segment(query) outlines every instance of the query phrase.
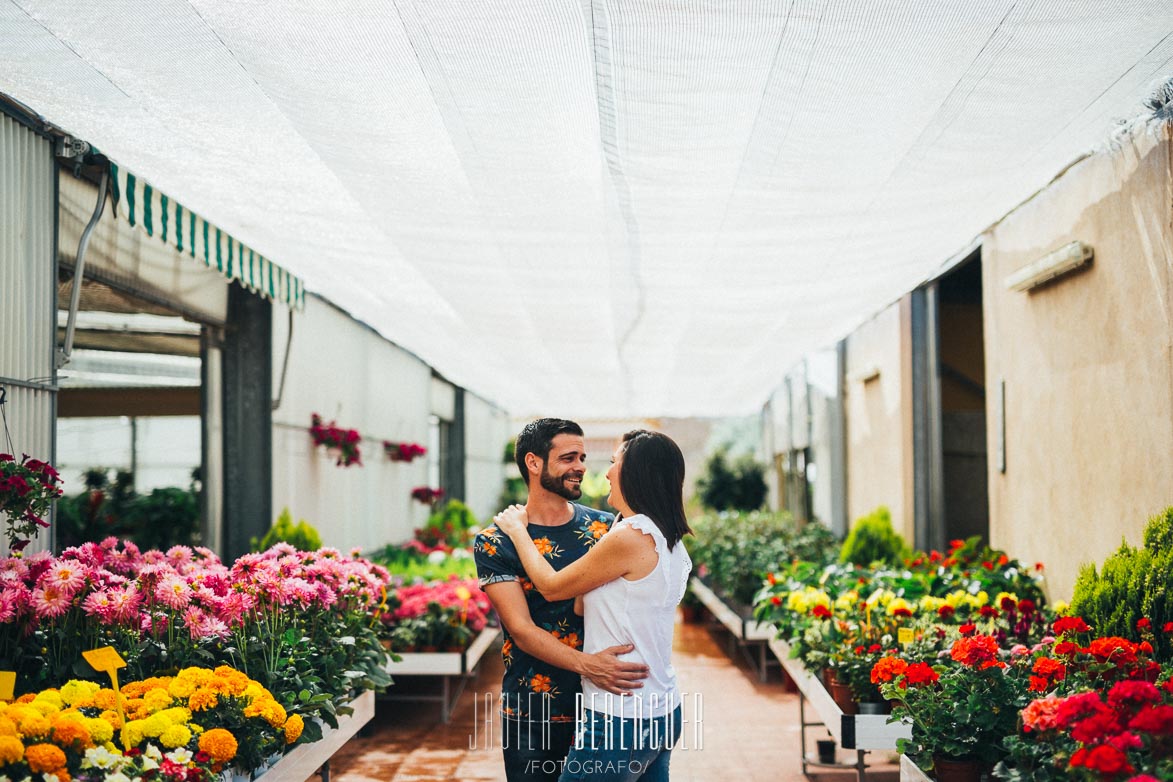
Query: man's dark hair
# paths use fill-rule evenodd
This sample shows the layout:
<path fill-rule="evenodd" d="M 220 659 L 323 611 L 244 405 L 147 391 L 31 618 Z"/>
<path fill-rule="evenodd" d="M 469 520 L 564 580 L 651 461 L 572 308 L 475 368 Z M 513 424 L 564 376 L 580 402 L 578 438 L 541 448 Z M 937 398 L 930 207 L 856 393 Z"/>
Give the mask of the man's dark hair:
<path fill-rule="evenodd" d="M 582 428 L 576 423 L 569 420 L 553 418 L 542 418 L 527 424 L 516 438 L 515 447 L 515 459 L 521 475 L 528 485 L 529 475 L 525 460 L 527 453 L 533 453 L 546 462 L 548 459 L 553 439 L 559 434 L 569 434 L 581 437 L 584 435 Z"/>
<path fill-rule="evenodd" d="M 619 474 L 619 487 L 626 504 L 635 512 L 649 517 L 661 529 L 670 550 L 687 534 L 692 534 L 686 519 L 683 502 L 683 485 L 685 473 L 685 462 L 681 451 L 675 442 L 665 434 L 644 430 L 632 430 L 623 435 L 623 454 Z"/>

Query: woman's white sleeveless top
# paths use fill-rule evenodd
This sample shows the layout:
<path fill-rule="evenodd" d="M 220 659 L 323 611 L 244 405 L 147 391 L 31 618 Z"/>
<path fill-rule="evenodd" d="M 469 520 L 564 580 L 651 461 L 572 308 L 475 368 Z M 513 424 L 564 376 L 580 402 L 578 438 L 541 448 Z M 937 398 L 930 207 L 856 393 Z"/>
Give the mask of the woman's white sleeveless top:
<path fill-rule="evenodd" d="M 620 717 L 645 719 L 668 715 L 681 702 L 675 670 L 670 663 L 676 607 L 684 595 L 692 565 L 691 560 L 681 540 L 669 552 L 665 536 L 650 518 L 640 514 L 617 521 L 611 531 L 627 526 L 653 537 L 658 558 L 655 569 L 645 577 L 634 581 L 621 577 L 589 592 L 584 597 L 584 653 L 595 653 L 612 646 L 634 644 L 634 651 L 620 656 L 621 660 L 647 664 L 651 672 L 635 694 L 620 696 L 608 693 L 583 677 L 583 705 L 587 709 Z"/>

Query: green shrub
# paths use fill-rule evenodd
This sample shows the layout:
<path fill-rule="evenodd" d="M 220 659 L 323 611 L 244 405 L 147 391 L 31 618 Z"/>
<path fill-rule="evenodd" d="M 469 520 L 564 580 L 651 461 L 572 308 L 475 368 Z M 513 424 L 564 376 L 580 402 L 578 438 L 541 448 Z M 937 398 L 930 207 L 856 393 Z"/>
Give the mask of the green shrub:
<path fill-rule="evenodd" d="M 425 526 L 415 531 L 416 539 L 430 547 L 438 546 L 457 547 L 467 546 L 471 541 L 471 530 L 477 527 L 479 523 L 476 517 L 468 506 L 459 500 L 452 499 L 433 512 Z"/>
<path fill-rule="evenodd" d="M 697 481 L 698 495 L 701 502 L 705 507 L 718 511 L 754 511 L 760 509 L 765 502 L 768 491 L 765 479 L 765 467 L 756 461 L 751 454 L 743 454 L 730 465 L 726 449 L 718 449 L 707 460 L 703 472 Z"/>
<path fill-rule="evenodd" d="M 703 571 L 712 586 L 735 602 L 745 606 L 750 605 L 766 574 L 785 568 L 796 560 L 806 560 L 826 564 L 833 557 L 836 544 L 833 534 L 820 524 L 807 524 L 800 530 L 788 513 L 751 512 L 711 514 L 689 521 L 695 536 L 685 538 L 685 543 L 698 573 Z"/>
<path fill-rule="evenodd" d="M 855 521 L 840 551 L 839 562 L 844 564 L 851 563 L 864 566 L 879 562 L 898 567 L 902 566 L 909 550 L 904 540 L 893 528 L 889 508 L 881 506 L 871 513 L 860 518 Z"/>
<path fill-rule="evenodd" d="M 91 468 L 84 471 L 85 492 L 61 498 L 57 503 L 56 528 L 58 546 L 62 548 L 100 541 L 109 535 L 129 539 L 142 549 L 158 548 L 164 550 L 174 545 L 196 545 L 200 535 L 199 482 L 198 468 L 192 473 L 192 481 L 188 488 L 171 487 L 154 489 L 148 495 L 135 492 L 133 472 L 118 470 L 111 481 L 109 468 Z"/>
<path fill-rule="evenodd" d="M 1087 563 L 1080 570 L 1074 589 L 1071 612 L 1083 618 L 1098 635 L 1137 638 L 1136 622 L 1142 618 L 1150 619 L 1155 631 L 1156 657 L 1160 660 L 1173 659 L 1173 653 L 1168 634 L 1161 632 L 1166 623 L 1173 621 L 1173 607 L 1170 603 L 1170 593 L 1173 586 L 1173 506 L 1150 519 L 1144 531 L 1144 545 L 1138 549 L 1124 542 L 1116 552 L 1107 558 L 1098 570 L 1094 563 Z"/>
<path fill-rule="evenodd" d="M 259 542 L 256 538 L 252 538 L 251 546 L 254 551 L 264 551 L 280 542 L 288 543 L 300 551 L 314 551 L 322 547 L 322 542 L 319 534 L 315 528 L 302 519 L 295 525 L 289 508 L 285 507 L 273 526 Z"/>

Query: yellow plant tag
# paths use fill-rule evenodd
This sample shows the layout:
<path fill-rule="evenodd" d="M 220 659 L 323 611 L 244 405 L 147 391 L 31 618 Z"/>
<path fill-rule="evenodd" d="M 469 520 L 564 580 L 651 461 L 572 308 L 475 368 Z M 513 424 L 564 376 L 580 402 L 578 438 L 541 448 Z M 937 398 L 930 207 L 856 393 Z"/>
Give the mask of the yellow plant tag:
<path fill-rule="evenodd" d="M 0 700 L 9 701 L 13 700 L 16 677 L 15 671 L 0 671 Z"/>
<path fill-rule="evenodd" d="M 901 646 L 905 646 L 911 643 L 915 640 L 915 635 L 913 629 L 909 628 L 898 628 L 898 642 Z"/>
<path fill-rule="evenodd" d="M 108 646 L 82 652 L 83 657 L 96 671 L 111 673 L 126 666 L 126 662 L 113 647 Z"/>

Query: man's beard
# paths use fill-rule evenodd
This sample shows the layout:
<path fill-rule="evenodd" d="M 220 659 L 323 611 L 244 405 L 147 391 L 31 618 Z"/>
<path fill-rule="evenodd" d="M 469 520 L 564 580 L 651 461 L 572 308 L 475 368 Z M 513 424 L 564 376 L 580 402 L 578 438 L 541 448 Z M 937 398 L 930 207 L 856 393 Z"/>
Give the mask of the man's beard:
<path fill-rule="evenodd" d="M 580 498 L 582 494 L 581 485 L 572 487 L 565 483 L 566 478 L 570 477 L 570 474 L 565 474 L 560 477 L 555 477 L 549 473 L 546 465 L 543 465 L 543 469 L 540 475 L 540 485 L 548 491 L 569 500 L 575 500 Z"/>

